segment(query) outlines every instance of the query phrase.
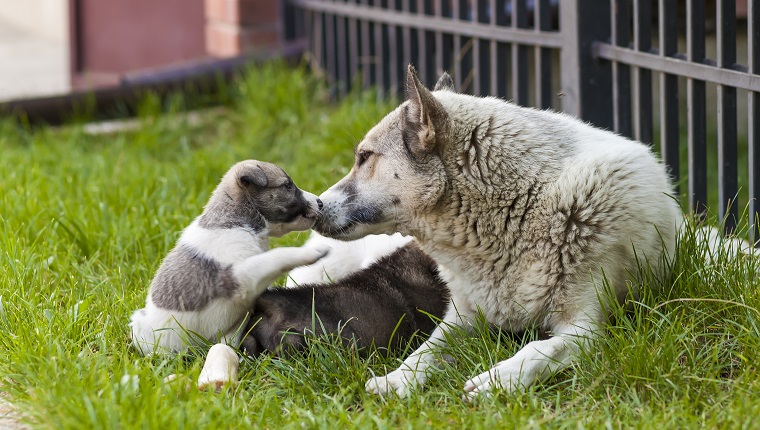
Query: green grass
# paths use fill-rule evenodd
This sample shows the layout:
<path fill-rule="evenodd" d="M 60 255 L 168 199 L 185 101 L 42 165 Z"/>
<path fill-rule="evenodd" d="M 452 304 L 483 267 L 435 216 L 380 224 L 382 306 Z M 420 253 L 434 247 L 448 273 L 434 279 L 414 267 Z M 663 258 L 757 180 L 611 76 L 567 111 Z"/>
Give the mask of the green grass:
<path fill-rule="evenodd" d="M 316 340 L 305 358 L 282 360 L 265 357 L 242 364 L 240 384 L 219 394 L 187 389 L 182 381 L 166 385 L 161 380 L 173 372 L 195 381 L 202 365 L 202 356 L 142 358 L 130 348 L 126 323 L 133 310 L 143 305 L 150 278 L 182 229 L 196 216 L 225 169 L 240 159 L 253 158 L 279 163 L 302 188 L 318 194 L 345 174 L 352 161 L 352 148 L 366 130 L 393 106 L 361 92 L 330 104 L 324 86 L 301 69 L 272 65 L 251 71 L 225 94 L 228 109 L 209 113 L 197 124 L 182 122 L 175 114 L 187 104 L 180 96 L 165 104 L 149 96 L 139 109 L 144 126 L 137 131 L 91 136 L 77 123 L 61 128 L 24 128 L 9 120 L 0 121 L 0 387 L 33 426 L 44 428 L 400 428 L 433 427 L 458 428 L 758 428 L 760 380 L 756 363 L 760 360 L 760 291 L 756 263 L 748 258 L 733 262 L 723 256 L 708 266 L 703 261 L 704 247 L 689 236 L 680 244 L 672 275 L 666 280 L 642 279 L 646 293 L 629 311 L 619 309 L 596 348 L 567 370 L 519 395 L 501 393 L 472 405 L 460 402 L 463 381 L 512 354 L 535 334 L 512 338 L 481 326 L 476 337 L 460 337 L 444 352 L 457 360 L 445 363 L 427 386 L 405 399 L 383 399 L 364 394 L 366 378 L 394 369 L 398 359 L 376 355 L 366 360 L 329 340 Z M 301 243 L 307 235 L 301 232 L 276 241 L 275 245 Z"/>

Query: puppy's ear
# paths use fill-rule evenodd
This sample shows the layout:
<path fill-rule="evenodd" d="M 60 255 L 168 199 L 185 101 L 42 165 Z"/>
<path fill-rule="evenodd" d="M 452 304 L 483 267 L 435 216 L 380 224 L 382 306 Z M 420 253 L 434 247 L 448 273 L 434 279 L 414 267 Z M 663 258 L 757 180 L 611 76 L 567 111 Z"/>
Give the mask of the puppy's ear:
<path fill-rule="evenodd" d="M 403 132 L 405 142 L 413 153 L 423 153 L 434 149 L 436 129 L 443 125 L 447 115 L 443 107 L 420 81 L 413 66 L 409 65 L 407 74 L 406 87 L 408 102 L 405 113 Z"/>
<path fill-rule="evenodd" d="M 444 90 L 454 92 L 456 92 L 454 82 L 451 76 L 445 71 L 440 77 L 434 87 L 433 91 L 437 91 Z"/>
<path fill-rule="evenodd" d="M 259 165 L 251 169 L 248 169 L 241 173 L 238 179 L 239 185 L 243 188 L 247 188 L 253 186 L 260 188 L 264 188 L 268 186 L 268 179 L 264 171 Z"/>

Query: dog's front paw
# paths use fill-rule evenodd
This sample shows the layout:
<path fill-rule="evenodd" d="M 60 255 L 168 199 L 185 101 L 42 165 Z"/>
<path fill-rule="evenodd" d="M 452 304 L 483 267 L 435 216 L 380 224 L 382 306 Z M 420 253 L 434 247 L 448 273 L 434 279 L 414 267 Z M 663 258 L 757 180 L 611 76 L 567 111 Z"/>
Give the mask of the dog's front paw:
<path fill-rule="evenodd" d="M 406 397 L 410 392 L 414 385 L 414 381 L 407 372 L 396 370 L 385 376 L 374 377 L 367 381 L 365 385 L 366 390 L 368 393 L 375 394 L 386 397 L 393 393 L 402 398 Z"/>
<path fill-rule="evenodd" d="M 525 384 L 522 380 L 523 375 L 522 371 L 521 362 L 516 365 L 508 359 L 496 365 L 487 371 L 480 374 L 467 381 L 464 386 L 464 394 L 462 399 L 467 402 L 473 401 L 479 397 L 488 397 L 492 396 L 495 389 L 500 389 L 510 393 L 524 389 Z"/>

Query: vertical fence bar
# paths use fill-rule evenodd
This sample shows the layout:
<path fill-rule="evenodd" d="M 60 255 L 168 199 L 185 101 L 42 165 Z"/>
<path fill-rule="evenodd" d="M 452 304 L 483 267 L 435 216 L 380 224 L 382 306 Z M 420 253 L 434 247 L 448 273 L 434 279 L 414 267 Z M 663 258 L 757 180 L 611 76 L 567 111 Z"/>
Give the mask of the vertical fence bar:
<path fill-rule="evenodd" d="M 619 133 L 628 137 L 632 137 L 631 100 L 631 81 L 630 66 L 614 62 L 612 64 L 613 85 L 614 115 L 614 130 Z M 631 0 L 611 0 L 613 4 L 611 8 L 611 36 L 613 43 L 617 46 L 628 48 L 630 44 Z"/>
<path fill-rule="evenodd" d="M 461 38 L 458 32 L 454 31 L 453 36 L 453 77 L 456 87 L 459 91 L 463 91 L 462 84 L 463 80 L 461 62 Z M 460 20 L 461 3 L 467 0 L 453 0 L 452 16 L 455 22 Z"/>
<path fill-rule="evenodd" d="M 350 82 L 350 77 L 348 71 L 348 57 L 347 53 L 348 45 L 346 42 L 347 38 L 346 29 L 346 18 L 339 15 L 335 15 L 335 30 L 336 42 L 334 48 L 336 52 L 337 64 L 334 86 L 336 87 L 338 96 L 344 96 L 347 92 L 347 87 Z"/>
<path fill-rule="evenodd" d="M 477 58 L 474 62 L 474 66 L 476 71 L 477 76 L 476 83 L 478 84 L 477 95 L 487 95 L 492 94 L 492 90 L 490 86 L 491 80 L 491 67 L 492 62 L 489 53 L 489 49 L 490 45 L 488 40 L 481 39 L 477 39 Z M 477 4 L 477 15 L 475 21 L 486 26 L 489 22 L 490 18 L 488 14 L 488 0 L 476 0 Z"/>
<path fill-rule="evenodd" d="M 348 18 L 347 22 L 348 28 L 348 53 L 349 67 L 348 72 L 349 80 L 348 82 L 349 86 L 354 83 L 359 71 L 360 50 L 359 46 L 361 42 L 360 38 L 361 38 L 358 28 L 358 21 L 354 18 Z"/>
<path fill-rule="evenodd" d="M 401 27 L 403 51 L 403 61 L 399 68 L 399 72 L 402 75 L 400 80 L 401 84 L 398 92 L 403 96 L 405 84 L 403 84 L 405 80 L 403 76 L 406 69 L 409 64 L 414 64 L 415 68 L 419 67 L 412 59 L 412 45 L 411 28 L 406 25 Z M 401 6 L 400 10 L 405 14 L 410 14 L 410 0 L 401 0 Z"/>
<path fill-rule="evenodd" d="M 399 82 L 404 82 L 403 78 L 399 81 L 399 75 L 401 69 L 399 62 L 399 56 L 403 55 L 400 37 L 397 26 L 393 24 L 387 24 L 387 51 L 383 58 L 388 65 L 387 72 L 389 76 L 389 84 L 388 89 L 398 95 L 402 93 Z M 400 0 L 387 0 L 386 9 L 393 10 L 397 9 L 398 4 Z"/>
<path fill-rule="evenodd" d="M 361 56 L 359 60 L 362 69 L 363 83 L 363 87 L 366 89 L 372 85 L 372 69 L 370 61 L 374 61 L 371 49 L 370 33 L 371 23 L 368 21 L 364 21 L 360 23 L 361 29 Z M 360 0 L 360 4 L 364 5 L 368 5 L 368 0 Z"/>
<path fill-rule="evenodd" d="M 425 58 L 428 54 L 424 53 L 420 54 L 420 40 L 425 38 L 425 32 L 416 26 L 412 26 L 410 29 L 409 52 L 409 63 L 414 65 L 420 72 L 420 77 L 425 80 L 425 72 L 428 70 L 420 70 L 425 67 Z M 424 9 L 418 0 L 405 0 L 409 2 L 409 11 L 416 19 L 421 20 Z M 403 70 L 401 75 L 403 84 L 401 84 L 402 92 L 406 86 L 406 70 Z"/>
<path fill-rule="evenodd" d="M 474 75 L 473 66 L 473 54 L 476 41 L 476 38 L 464 36 L 460 36 L 460 53 L 457 57 L 457 61 L 460 65 L 460 69 L 462 84 L 461 92 L 470 93 L 474 93 L 473 86 Z M 459 16 L 459 20 L 464 21 L 470 21 L 471 17 L 470 0 L 458 0 Z"/>
<path fill-rule="evenodd" d="M 660 150 L 663 160 L 668 167 L 676 187 L 675 192 L 679 194 L 678 185 L 680 177 L 680 158 L 679 154 L 680 138 L 678 104 L 678 77 L 672 74 L 660 73 Z M 671 57 L 676 55 L 678 38 L 677 29 L 677 3 L 670 0 L 659 0 L 659 45 L 660 55 Z"/>
<path fill-rule="evenodd" d="M 705 82 L 689 78 L 687 82 L 688 151 L 689 202 L 691 210 L 699 217 L 704 217 L 706 212 L 707 196 L 706 120 L 705 99 Z M 687 57 L 690 62 L 702 63 L 705 58 L 705 4 L 703 0 L 687 0 Z"/>
<path fill-rule="evenodd" d="M 442 73 L 445 70 L 443 48 L 444 46 L 443 36 L 440 31 L 436 31 L 435 34 L 436 65 L 436 74 Z M 442 16 L 443 10 L 443 4 L 440 0 L 436 2 L 435 6 L 434 14 L 438 17 Z"/>
<path fill-rule="evenodd" d="M 535 47 L 535 72 L 536 94 L 536 106 L 543 109 L 550 108 L 552 104 L 552 87 L 551 83 L 552 79 L 551 50 L 543 47 Z M 552 16 L 550 0 L 537 0 L 535 3 L 534 22 L 534 26 L 537 33 L 551 31 L 552 23 Z"/>
<path fill-rule="evenodd" d="M 299 17 L 302 13 L 289 2 L 285 2 L 282 7 L 284 35 L 285 40 L 292 40 L 300 36 L 300 32 L 303 28 L 299 24 Z"/>
<path fill-rule="evenodd" d="M 472 77 L 472 94 L 477 95 L 481 95 L 480 63 L 480 39 L 474 36 L 471 40 L 472 62 L 472 69 L 470 73 Z M 469 19 L 474 22 L 478 22 L 480 14 L 480 0 L 472 0 L 470 6 L 470 14 Z"/>
<path fill-rule="evenodd" d="M 738 202 L 736 201 L 738 189 L 737 165 L 737 97 L 736 88 L 719 85 L 717 90 L 718 100 L 718 175 L 719 179 L 718 196 L 719 219 L 725 220 L 724 230 L 729 233 L 735 229 L 738 218 Z M 736 5 L 734 0 L 718 0 L 717 5 L 717 44 L 718 66 L 722 68 L 732 68 L 736 62 Z"/>
<path fill-rule="evenodd" d="M 490 81 L 489 88 L 490 86 L 489 94 L 495 96 L 500 96 L 499 89 L 499 82 L 500 78 L 498 64 L 502 59 L 498 58 L 498 53 L 497 49 L 498 45 L 495 39 L 491 39 L 489 43 L 489 52 L 491 61 L 490 64 Z M 488 6 L 490 10 L 489 22 L 492 27 L 496 27 L 498 13 L 496 0 L 489 0 Z"/>
<path fill-rule="evenodd" d="M 376 72 L 376 83 L 382 97 L 389 86 L 389 79 L 386 72 L 386 68 L 387 62 L 385 61 L 386 57 L 386 26 L 383 24 L 375 23 L 375 52 L 376 62 L 375 66 Z M 383 7 L 382 0 L 374 0 L 376 8 L 378 6 Z"/>
<path fill-rule="evenodd" d="M 608 41 L 610 36 L 610 17 L 611 12 L 609 0 L 562 0 L 560 12 L 560 28 L 563 39 L 561 58 L 563 69 L 561 74 L 562 84 L 562 110 L 604 128 L 613 128 L 613 108 L 611 96 L 612 90 L 611 62 L 595 59 L 593 45 L 594 41 Z"/>
<path fill-rule="evenodd" d="M 434 33 L 430 31 L 425 31 L 425 49 L 420 48 L 420 51 L 423 55 L 427 70 L 427 82 L 432 82 L 436 80 L 439 72 L 436 69 L 436 62 L 440 55 L 439 46 L 436 42 Z M 430 16 L 434 14 L 434 8 L 440 9 L 440 7 L 434 5 L 432 0 L 424 0 L 424 13 L 426 16 Z"/>
<path fill-rule="evenodd" d="M 478 49 L 480 57 L 480 61 L 476 63 L 480 73 L 480 95 L 492 95 L 494 90 L 491 86 L 491 73 L 493 70 L 491 66 L 495 60 L 491 55 L 491 45 L 490 40 L 480 40 Z M 493 13 L 492 8 L 489 16 L 488 4 L 490 0 L 478 0 L 478 22 L 482 25 L 486 25 L 490 24 Z"/>
<path fill-rule="evenodd" d="M 336 45 L 336 39 L 335 34 L 336 30 L 335 21 L 335 15 L 325 13 L 327 14 L 323 14 L 325 34 L 325 44 L 326 66 L 330 91 L 333 96 L 336 95 L 336 79 L 338 72 L 337 68 Z"/>
<path fill-rule="evenodd" d="M 518 104 L 525 106 L 529 105 L 528 53 L 528 47 L 514 42 L 511 46 L 512 52 L 512 67 L 513 71 L 512 82 L 513 86 L 512 95 L 513 101 Z M 528 28 L 527 6 L 525 0 L 512 0 L 512 24 L 513 28 Z"/>
<path fill-rule="evenodd" d="M 748 94 L 748 141 L 749 207 L 751 239 L 756 246 L 760 246 L 760 94 L 751 90 Z M 749 72 L 753 74 L 760 74 L 760 4 L 755 1 L 748 1 L 748 58 Z"/>
<path fill-rule="evenodd" d="M 446 33 L 442 35 L 441 52 L 441 58 L 442 62 L 440 67 L 441 71 L 447 71 L 456 74 L 454 67 L 455 57 L 452 58 L 452 52 L 454 45 L 453 35 Z M 451 4 L 456 0 L 441 0 L 440 4 L 441 8 L 441 16 L 452 18 L 453 16 L 453 11 L 456 7 Z M 456 84 L 456 88 L 459 90 L 460 86 Z"/>
<path fill-rule="evenodd" d="M 311 15 L 312 26 L 311 47 L 313 53 L 312 56 L 312 63 L 317 69 L 321 68 L 324 63 L 322 56 L 323 56 L 323 29 L 321 13 L 317 12 L 313 12 Z"/>
<path fill-rule="evenodd" d="M 409 63 L 416 66 L 418 70 L 425 65 L 420 54 L 420 43 L 424 38 L 424 31 L 414 26 L 410 26 L 409 42 L 410 48 L 410 58 Z M 404 0 L 408 2 L 408 7 L 407 9 L 411 16 L 415 16 L 417 20 L 422 18 L 418 15 L 422 15 L 424 9 L 417 7 L 419 6 L 419 2 L 415 0 Z M 406 65 L 403 65 L 402 72 L 402 91 L 404 94 L 405 83 Z M 420 71 L 420 76 L 423 80 L 426 75 Z"/>
<path fill-rule="evenodd" d="M 637 66 L 634 70 L 634 111 L 635 139 L 645 143 L 652 144 L 653 127 L 652 112 L 653 103 L 652 98 L 652 77 L 651 70 Z M 634 0 L 634 50 L 646 52 L 651 51 L 652 0 Z"/>
<path fill-rule="evenodd" d="M 330 87 L 330 91 L 334 96 L 335 86 L 334 84 L 337 72 L 335 53 L 336 53 L 335 44 L 335 22 L 334 15 L 323 13 L 322 18 L 324 27 L 325 41 L 324 43 L 325 67 L 327 73 L 327 77 Z"/>
<path fill-rule="evenodd" d="M 419 59 L 416 65 L 419 75 L 424 82 L 429 84 L 430 80 L 429 78 L 430 74 L 429 67 L 429 59 L 433 58 L 434 53 L 428 51 L 428 39 L 427 41 L 428 32 L 422 30 L 418 30 L 417 35 L 418 39 Z M 424 19 L 425 14 L 427 14 L 427 6 L 425 0 L 416 0 L 416 10 L 418 15 L 423 17 L 419 19 Z"/>
<path fill-rule="evenodd" d="M 494 87 L 496 91 L 496 95 L 503 98 L 508 98 L 508 65 L 509 45 L 503 42 L 496 42 L 495 56 L 496 66 L 496 81 Z M 508 26 L 508 19 L 506 11 L 506 5 L 508 0 L 495 0 L 494 4 L 496 9 L 495 16 L 495 25 L 501 27 Z"/>
<path fill-rule="evenodd" d="M 348 28 L 348 63 L 349 61 L 348 77 L 349 81 L 346 83 L 350 86 L 357 78 L 359 71 L 360 48 L 361 38 L 358 28 L 358 21 L 354 18 L 348 18 L 347 22 Z"/>

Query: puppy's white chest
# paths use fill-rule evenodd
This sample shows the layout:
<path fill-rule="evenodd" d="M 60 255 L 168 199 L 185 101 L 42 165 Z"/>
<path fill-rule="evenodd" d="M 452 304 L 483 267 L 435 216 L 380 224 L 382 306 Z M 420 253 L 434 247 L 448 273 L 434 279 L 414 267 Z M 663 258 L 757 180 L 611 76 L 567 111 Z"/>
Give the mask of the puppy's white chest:
<path fill-rule="evenodd" d="M 255 233 L 247 229 L 241 228 L 219 229 L 207 229 L 198 225 L 197 219 L 183 231 L 178 243 L 187 245 L 210 259 L 225 265 L 233 264 L 252 256 L 268 251 L 268 239 L 265 231 Z"/>

